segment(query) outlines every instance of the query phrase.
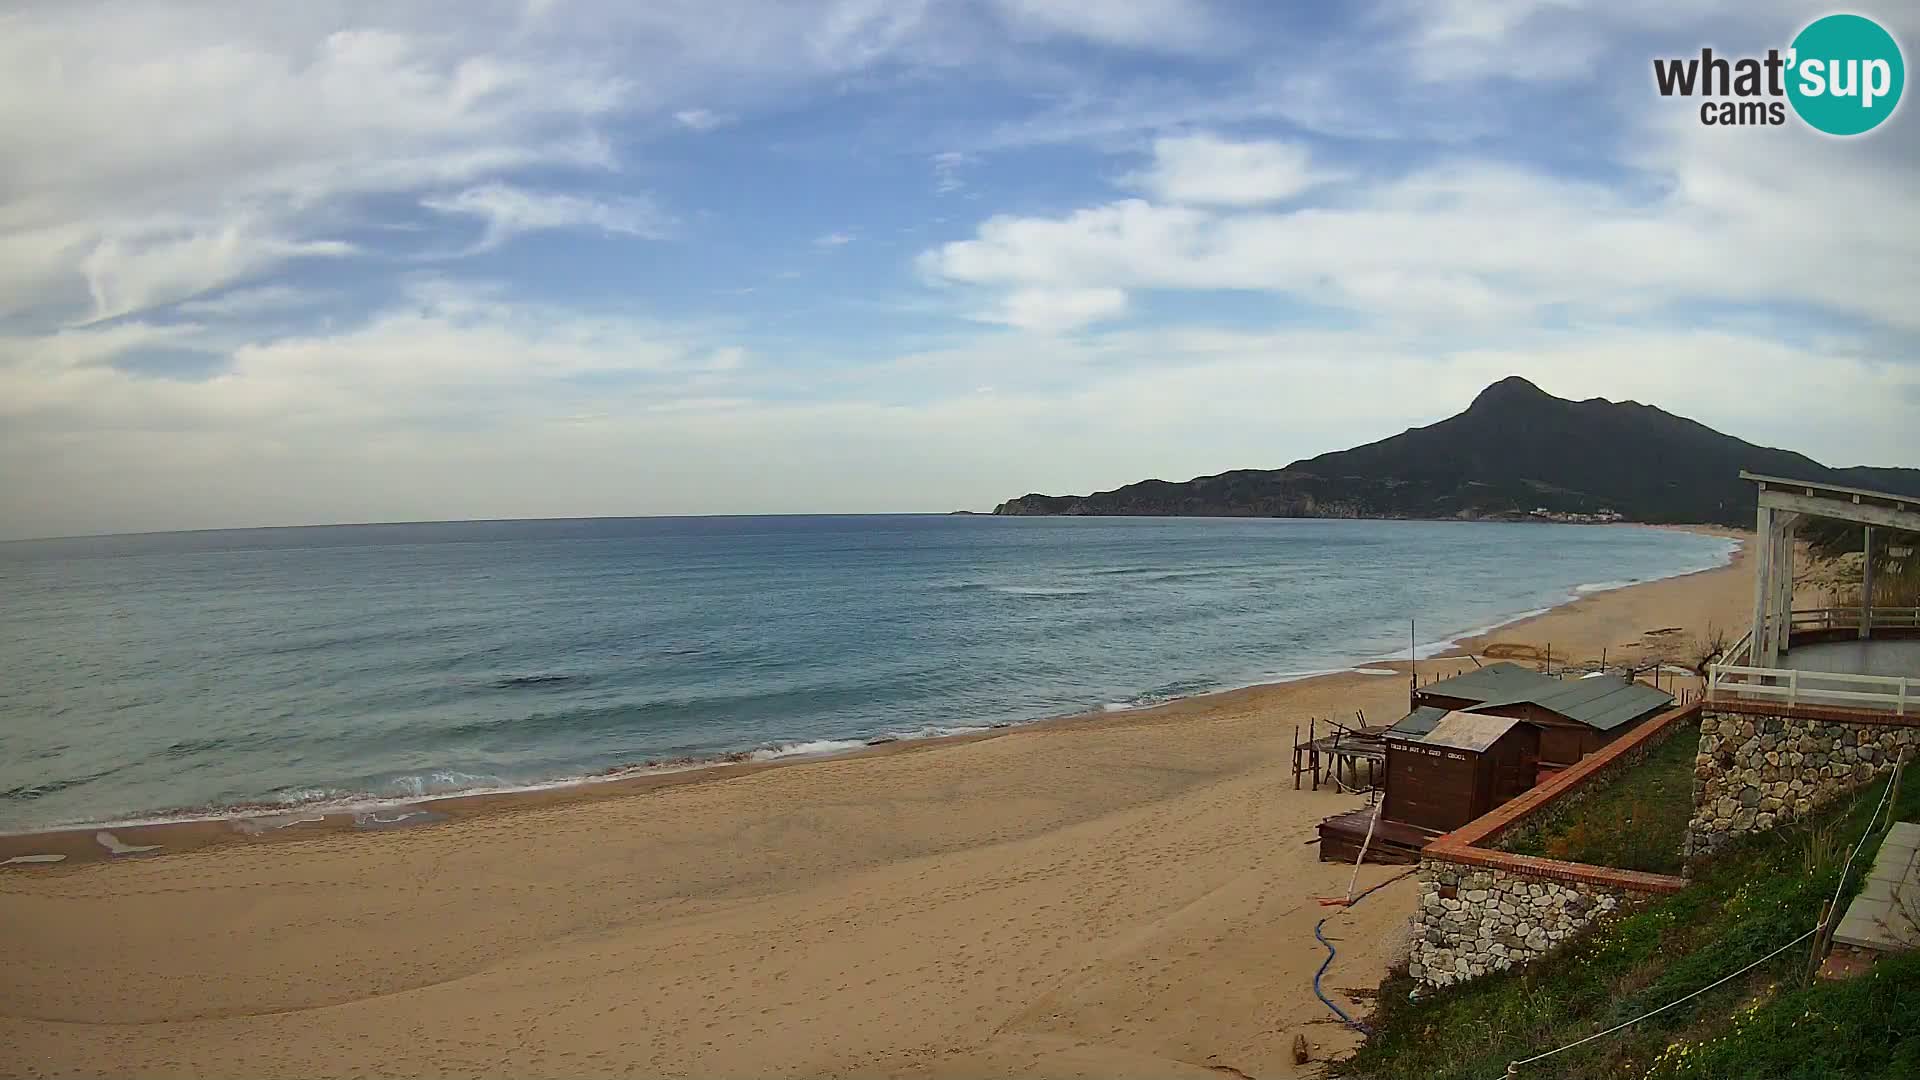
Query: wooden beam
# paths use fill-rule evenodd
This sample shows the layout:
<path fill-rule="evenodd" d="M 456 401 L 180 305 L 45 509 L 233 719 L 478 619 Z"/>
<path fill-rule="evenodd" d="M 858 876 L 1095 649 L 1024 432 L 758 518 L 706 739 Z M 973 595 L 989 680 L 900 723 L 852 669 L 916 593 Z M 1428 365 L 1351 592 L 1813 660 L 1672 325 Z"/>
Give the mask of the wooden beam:
<path fill-rule="evenodd" d="M 1863 505 L 1766 487 L 1759 495 L 1759 505 L 1776 510 L 1794 511 L 1813 516 L 1842 520 L 1906 531 L 1920 531 L 1920 509 Z"/>
<path fill-rule="evenodd" d="M 1739 474 L 1740 478 L 1758 482 L 1762 490 L 1767 490 L 1771 487 L 1781 487 L 1806 491 L 1820 491 L 1881 500 L 1902 505 L 1916 503 L 1915 499 L 1900 494 L 1831 484 L 1751 473 L 1742 469 Z"/>

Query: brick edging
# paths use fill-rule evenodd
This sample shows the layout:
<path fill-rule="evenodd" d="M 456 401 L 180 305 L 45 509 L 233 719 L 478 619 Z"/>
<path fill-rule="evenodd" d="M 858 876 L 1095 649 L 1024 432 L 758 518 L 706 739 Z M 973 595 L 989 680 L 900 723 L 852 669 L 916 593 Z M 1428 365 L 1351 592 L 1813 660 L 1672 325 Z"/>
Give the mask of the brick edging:
<path fill-rule="evenodd" d="M 1423 858 L 1505 871 L 1531 877 L 1571 884 L 1597 885 L 1618 890 L 1651 894 L 1669 894 L 1679 892 L 1689 884 L 1686 878 L 1577 863 L 1451 843 L 1443 839 L 1428 846 L 1422 853 Z"/>
<path fill-rule="evenodd" d="M 1667 734 L 1678 725 L 1698 718 L 1704 703 L 1696 701 L 1661 714 L 1525 793 L 1433 841 L 1422 851 L 1423 858 L 1502 870 L 1562 882 L 1588 884 L 1642 893 L 1675 893 L 1687 886 L 1684 878 L 1515 854 L 1481 846 L 1535 813 L 1540 812 L 1602 773 L 1624 756 Z"/>

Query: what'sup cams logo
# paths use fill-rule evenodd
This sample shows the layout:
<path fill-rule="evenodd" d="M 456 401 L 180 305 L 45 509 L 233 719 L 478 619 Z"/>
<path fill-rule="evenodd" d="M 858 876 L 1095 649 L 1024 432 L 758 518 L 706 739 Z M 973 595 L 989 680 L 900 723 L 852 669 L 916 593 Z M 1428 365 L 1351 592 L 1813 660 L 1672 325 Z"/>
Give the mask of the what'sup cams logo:
<path fill-rule="evenodd" d="M 1788 104 L 1804 123 L 1831 136 L 1860 135 L 1882 124 L 1897 108 L 1904 86 L 1904 58 L 1893 36 L 1871 19 L 1851 14 L 1832 14 L 1816 20 L 1800 31 L 1787 50 L 1769 49 L 1764 57 L 1726 58 L 1704 47 L 1698 56 L 1653 60 L 1655 84 L 1662 97 L 1704 98 L 1698 109 L 1701 124 L 1712 126 L 1783 125 L 1786 121 Z"/>

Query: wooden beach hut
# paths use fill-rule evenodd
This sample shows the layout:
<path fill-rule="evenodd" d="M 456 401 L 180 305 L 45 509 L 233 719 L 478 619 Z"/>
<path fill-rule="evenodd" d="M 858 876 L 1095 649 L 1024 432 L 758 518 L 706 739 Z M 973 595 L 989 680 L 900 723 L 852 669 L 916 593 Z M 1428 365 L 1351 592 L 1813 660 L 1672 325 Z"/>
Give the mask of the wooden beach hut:
<path fill-rule="evenodd" d="M 1523 720 L 1539 729 L 1539 761 L 1546 770 L 1567 767 L 1672 706 L 1673 695 L 1619 675 L 1607 673 L 1560 680 L 1510 663 L 1498 663 L 1429 684 L 1413 692 L 1414 711 L 1392 729 L 1394 733 L 1412 732 L 1434 720 L 1441 711 L 1464 711 Z"/>
<path fill-rule="evenodd" d="M 1357 859 L 1364 844 L 1369 862 L 1415 862 L 1426 842 L 1495 808 L 1530 788 L 1547 774 L 1572 764 L 1672 706 L 1672 695 L 1618 675 L 1602 674 L 1570 679 L 1555 678 L 1509 663 L 1496 663 L 1415 689 L 1410 713 L 1380 735 L 1384 752 L 1383 801 L 1377 823 L 1370 808 L 1328 817 L 1320 826 L 1321 858 L 1332 862 Z M 1370 844 L 1364 839 L 1370 828 L 1374 838 Z"/>
<path fill-rule="evenodd" d="M 1541 729 L 1519 718 L 1453 711 L 1442 714 L 1427 733 L 1416 735 L 1394 730 L 1386 739 L 1386 790 L 1383 819 L 1442 833 L 1475 819 L 1532 787 L 1540 752 Z"/>

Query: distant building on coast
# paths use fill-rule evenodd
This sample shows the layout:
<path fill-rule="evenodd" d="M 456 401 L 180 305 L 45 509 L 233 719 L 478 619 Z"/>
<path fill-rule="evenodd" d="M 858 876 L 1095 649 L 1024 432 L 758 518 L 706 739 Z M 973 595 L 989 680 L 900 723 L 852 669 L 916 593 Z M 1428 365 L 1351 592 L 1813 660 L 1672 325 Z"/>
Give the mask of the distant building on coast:
<path fill-rule="evenodd" d="M 1534 519 L 1561 523 L 1604 524 L 1618 523 L 1626 519 L 1624 515 L 1609 508 L 1603 508 L 1591 513 L 1555 511 L 1541 506 L 1530 511 L 1527 516 Z"/>

